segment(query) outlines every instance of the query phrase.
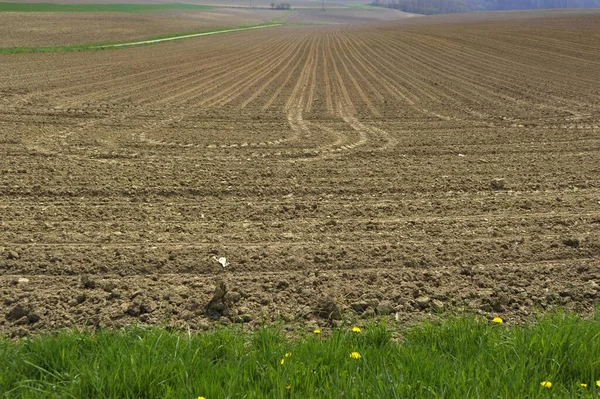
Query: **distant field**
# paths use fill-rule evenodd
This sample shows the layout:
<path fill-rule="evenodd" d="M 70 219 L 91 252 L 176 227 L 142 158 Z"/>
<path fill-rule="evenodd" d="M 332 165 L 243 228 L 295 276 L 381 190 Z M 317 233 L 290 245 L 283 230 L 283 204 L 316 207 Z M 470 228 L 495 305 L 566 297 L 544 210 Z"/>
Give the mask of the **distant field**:
<path fill-rule="evenodd" d="M 305 8 L 288 11 L 273 10 L 266 8 L 207 7 L 203 9 L 175 9 L 152 12 L 130 12 L 125 10 L 141 9 L 145 7 L 162 7 L 168 5 L 148 4 L 46 4 L 49 8 L 62 7 L 81 10 L 86 9 L 90 12 L 0 12 L 0 54 L 4 52 L 1 48 L 44 47 L 57 46 L 76 46 L 142 40 L 170 35 L 195 33 L 216 29 L 255 25 L 275 20 L 282 23 L 303 24 L 340 25 L 387 22 L 403 20 L 414 15 L 394 10 L 379 8 L 329 8 L 323 11 L 317 8 Z M 92 11 L 92 7 L 121 8 L 123 12 L 106 12 Z M 35 6 L 31 3 L 22 3 L 21 7 Z M 0 7 L 8 8 L 7 4 L 16 3 L 0 3 Z M 168 6 L 185 6 L 176 4 Z"/>
<path fill-rule="evenodd" d="M 0 13 L 0 48 L 63 46 L 131 41 L 181 33 L 191 33 L 216 29 L 260 24 L 285 15 L 283 11 L 252 9 L 214 8 L 205 10 L 174 10 L 166 12 L 142 13 L 89 12 L 83 13 L 60 12 L 42 13 Z"/>
<path fill-rule="evenodd" d="M 130 13 L 156 11 L 181 10 L 205 10 L 215 8 L 212 6 L 176 3 L 166 4 L 144 4 L 140 3 L 134 4 L 127 3 L 119 4 L 68 4 L 46 3 L 24 3 L 0 2 L 0 12 L 125 12 Z"/>

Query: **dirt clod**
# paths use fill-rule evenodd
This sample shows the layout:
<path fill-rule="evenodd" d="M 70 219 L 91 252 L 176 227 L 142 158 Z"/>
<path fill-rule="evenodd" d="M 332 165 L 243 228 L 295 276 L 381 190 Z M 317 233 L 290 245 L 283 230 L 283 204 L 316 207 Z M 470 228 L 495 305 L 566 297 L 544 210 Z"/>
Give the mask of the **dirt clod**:
<path fill-rule="evenodd" d="M 497 179 L 493 179 L 490 183 L 490 187 L 494 190 L 505 190 L 506 188 L 506 183 L 505 179 L 501 178 L 495 178 Z"/>
<path fill-rule="evenodd" d="M 28 315 L 29 311 L 29 309 L 24 306 L 20 305 L 15 305 L 6 315 L 6 319 L 10 321 L 14 321 L 22 318 Z"/>
<path fill-rule="evenodd" d="M 96 286 L 96 282 L 88 275 L 82 275 L 80 278 L 80 282 L 82 287 L 85 289 L 94 289 Z"/>
<path fill-rule="evenodd" d="M 421 296 L 415 299 L 415 303 L 418 308 L 422 310 L 426 309 L 430 306 L 431 300 L 428 296 Z"/>
<path fill-rule="evenodd" d="M 227 299 L 227 285 L 222 281 L 218 281 L 211 300 L 205 307 L 205 311 L 208 317 L 213 319 L 217 319 L 221 317 L 226 317 L 230 315 L 230 305 Z"/>
<path fill-rule="evenodd" d="M 563 240 L 563 244 L 566 246 L 574 248 L 579 248 L 580 244 L 580 243 L 579 239 L 575 238 L 570 238 Z"/>
<path fill-rule="evenodd" d="M 369 304 L 365 302 L 355 302 L 357 303 L 352 303 L 350 306 L 353 311 L 360 314 L 366 311 L 369 306 Z"/>
<path fill-rule="evenodd" d="M 330 297 L 327 297 L 321 300 L 320 300 L 316 307 L 315 312 L 318 317 L 328 320 L 341 320 L 341 313 L 339 308 L 337 304 L 334 299 Z"/>
<path fill-rule="evenodd" d="M 375 310 L 378 315 L 389 315 L 395 312 L 395 309 L 393 305 L 390 301 L 382 301 L 382 302 L 378 304 Z"/>

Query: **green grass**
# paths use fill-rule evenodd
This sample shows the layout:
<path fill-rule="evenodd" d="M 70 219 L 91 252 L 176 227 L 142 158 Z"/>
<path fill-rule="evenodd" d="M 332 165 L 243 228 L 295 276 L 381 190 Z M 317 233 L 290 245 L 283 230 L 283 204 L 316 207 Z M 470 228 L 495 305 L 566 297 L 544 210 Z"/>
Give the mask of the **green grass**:
<path fill-rule="evenodd" d="M 167 4 L 130 4 L 126 3 L 110 4 L 67 4 L 45 3 L 24 3 L 0 2 L 0 12 L 125 12 L 129 13 L 174 10 L 205 10 L 215 8 L 211 6 L 175 3 Z"/>
<path fill-rule="evenodd" d="M 109 49 L 112 45 L 124 43 L 137 42 L 169 38 L 174 38 L 203 33 L 222 32 L 234 29 L 245 29 L 262 26 L 280 25 L 270 21 L 250 26 L 240 26 L 224 28 L 218 28 L 192 32 L 185 32 L 170 34 L 160 35 L 117 42 L 90 43 L 82 44 L 60 46 L 34 47 L 0 47 L 0 54 L 13 54 L 36 53 L 63 52 L 94 51 Z M 135 46 L 149 45 L 154 43 L 140 44 Z M 129 48 L 134 46 L 127 46 L 121 48 Z"/>
<path fill-rule="evenodd" d="M 324 329 L 321 336 L 308 331 L 295 337 L 288 337 L 275 327 L 268 327 L 249 332 L 238 328 L 220 328 L 209 332 L 189 334 L 156 328 L 132 328 L 121 331 L 103 331 L 94 333 L 66 332 L 18 341 L 0 340 L 0 390 L 5 398 L 195 398 L 383 398 L 558 398 L 598 397 L 600 390 L 594 383 L 600 379 L 600 316 L 585 320 L 573 315 L 556 314 L 542 317 L 538 322 L 525 326 L 492 325 L 489 321 L 467 317 L 447 319 L 438 323 L 428 323 L 393 332 L 404 337 L 400 341 L 392 339 L 393 333 L 383 325 L 368 325 L 359 333 L 353 333 L 350 328 Z M 552 381 L 551 390 L 539 385 L 541 381 Z M 355 351 L 361 354 L 361 359 L 351 359 L 350 354 Z M 588 383 L 588 388 L 582 388 L 579 383 Z"/>

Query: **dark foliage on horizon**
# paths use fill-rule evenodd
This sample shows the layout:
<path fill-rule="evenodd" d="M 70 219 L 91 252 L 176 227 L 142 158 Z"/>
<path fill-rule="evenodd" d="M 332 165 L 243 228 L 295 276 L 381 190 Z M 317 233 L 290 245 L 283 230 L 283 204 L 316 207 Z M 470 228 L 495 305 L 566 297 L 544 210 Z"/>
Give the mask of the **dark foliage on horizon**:
<path fill-rule="evenodd" d="M 455 13 L 461 12 L 484 11 L 507 10 L 544 9 L 571 8 L 591 8 L 600 7 L 600 0 L 372 0 L 372 5 L 398 9 L 407 12 L 426 14 Z"/>

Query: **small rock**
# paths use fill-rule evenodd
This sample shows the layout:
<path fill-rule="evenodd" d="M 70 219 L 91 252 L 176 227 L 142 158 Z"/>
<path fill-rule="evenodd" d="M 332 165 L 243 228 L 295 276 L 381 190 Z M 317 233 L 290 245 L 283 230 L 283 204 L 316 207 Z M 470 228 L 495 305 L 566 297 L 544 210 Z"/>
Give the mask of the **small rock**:
<path fill-rule="evenodd" d="M 375 310 L 378 315 L 388 315 L 394 313 L 395 311 L 394 307 L 391 302 L 387 301 L 382 301 L 382 302 L 378 304 Z"/>
<path fill-rule="evenodd" d="M 432 300 L 431 305 L 431 306 L 434 310 L 439 311 L 443 310 L 444 306 L 444 304 L 442 301 L 438 300 Z"/>
<path fill-rule="evenodd" d="M 17 305 L 11 309 L 6 315 L 6 319 L 12 321 L 20 319 L 23 317 L 27 316 L 28 312 L 28 309 L 27 309 L 21 305 Z"/>
<path fill-rule="evenodd" d="M 364 302 L 358 302 L 350 305 L 351 309 L 357 313 L 362 313 L 366 311 L 369 306 L 370 305 Z"/>
<path fill-rule="evenodd" d="M 248 314 L 243 314 L 239 316 L 238 317 L 238 321 L 241 322 L 247 323 L 251 321 L 252 321 L 252 316 Z"/>
<path fill-rule="evenodd" d="M 321 300 L 316 309 L 316 313 L 319 317 L 330 320 L 341 320 L 341 313 L 339 307 L 331 297 L 328 297 L 322 300 Z"/>
<path fill-rule="evenodd" d="M 29 324 L 33 324 L 39 321 L 40 320 L 40 316 L 35 313 L 29 313 L 27 317 L 28 321 Z"/>
<path fill-rule="evenodd" d="M 217 319 L 223 316 L 227 316 L 230 314 L 230 310 L 229 306 L 230 304 L 229 299 L 227 295 L 227 288 L 226 284 L 222 281 L 218 281 L 214 291 L 213 296 L 211 300 L 205 307 L 205 311 L 208 317 L 213 319 Z"/>
<path fill-rule="evenodd" d="M 25 284 L 29 283 L 30 280 L 26 278 L 20 277 L 22 278 L 18 278 L 17 281 L 18 284 Z"/>
<path fill-rule="evenodd" d="M 96 287 L 96 282 L 91 279 L 88 275 L 82 275 L 80 279 L 81 286 L 86 289 L 92 289 Z"/>
<path fill-rule="evenodd" d="M 241 300 L 241 295 L 239 292 L 235 292 L 229 292 L 227 296 L 229 301 L 237 303 L 238 302 Z"/>
<path fill-rule="evenodd" d="M 566 246 L 568 246 L 574 248 L 579 248 L 580 244 L 580 243 L 579 239 L 575 238 L 571 238 L 563 240 L 563 244 Z"/>
<path fill-rule="evenodd" d="M 124 313 L 125 313 L 130 316 L 137 317 L 141 315 L 142 313 L 141 309 L 139 304 L 135 303 L 130 303 L 126 305 L 128 306 L 122 306 L 125 307 Z"/>
<path fill-rule="evenodd" d="M 14 260 L 19 259 L 20 255 L 17 252 L 13 251 L 8 251 L 6 255 L 7 259 L 12 260 Z"/>
<path fill-rule="evenodd" d="M 506 186 L 506 182 L 505 179 L 499 178 L 495 178 L 497 179 L 493 179 L 490 183 L 490 187 L 494 190 L 505 190 Z"/>
<path fill-rule="evenodd" d="M 600 285 L 595 282 L 596 281 L 590 280 L 587 283 L 588 287 L 593 289 L 598 290 L 600 289 Z"/>
<path fill-rule="evenodd" d="M 415 301 L 415 305 L 416 304 L 418 308 L 422 310 L 427 308 L 428 307 L 429 307 L 431 300 L 429 297 L 425 296 L 420 296 L 422 297 L 418 297 Z"/>

